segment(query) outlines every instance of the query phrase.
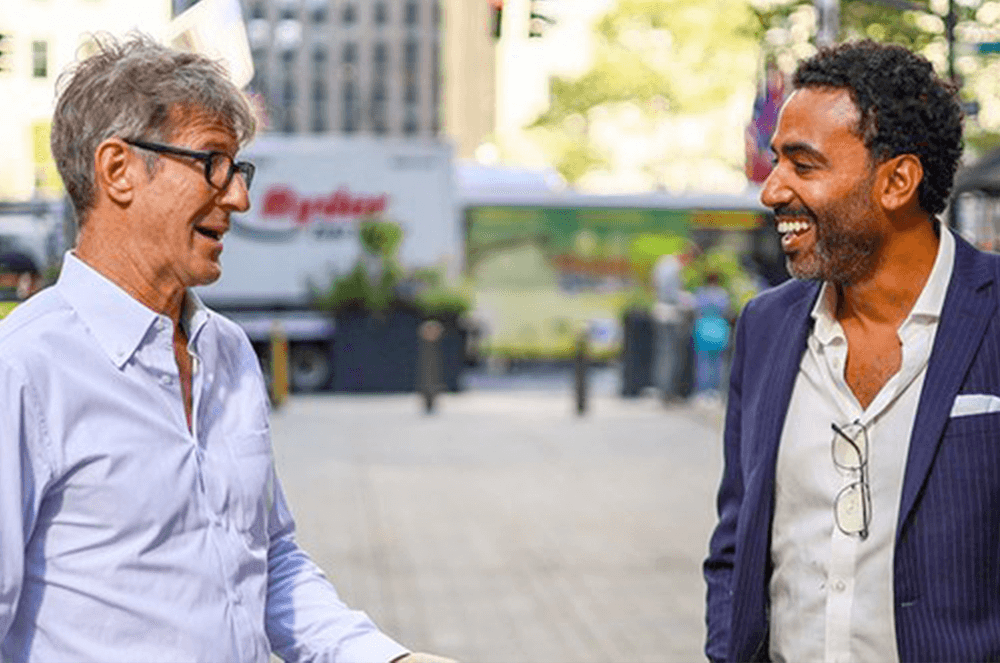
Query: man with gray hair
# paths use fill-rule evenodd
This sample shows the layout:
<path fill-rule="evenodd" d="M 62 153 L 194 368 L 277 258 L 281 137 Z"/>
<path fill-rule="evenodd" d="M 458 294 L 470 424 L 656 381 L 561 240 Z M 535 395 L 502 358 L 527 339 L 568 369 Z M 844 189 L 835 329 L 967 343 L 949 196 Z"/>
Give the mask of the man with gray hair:
<path fill-rule="evenodd" d="M 267 661 L 272 651 L 287 661 L 372 662 L 441 660 L 411 653 L 378 630 L 365 614 L 347 609 L 323 574 L 294 541 L 294 524 L 273 465 L 266 394 L 257 359 L 238 326 L 204 307 L 190 287 L 214 282 L 231 213 L 247 210 L 254 167 L 235 154 L 255 133 L 255 120 L 245 100 L 218 65 L 198 55 L 176 52 L 137 34 L 122 42 L 107 39 L 65 79 L 53 120 L 52 150 L 79 221 L 78 245 L 66 255 L 58 282 L 18 307 L 0 326 L 0 656 L 5 661 Z"/>

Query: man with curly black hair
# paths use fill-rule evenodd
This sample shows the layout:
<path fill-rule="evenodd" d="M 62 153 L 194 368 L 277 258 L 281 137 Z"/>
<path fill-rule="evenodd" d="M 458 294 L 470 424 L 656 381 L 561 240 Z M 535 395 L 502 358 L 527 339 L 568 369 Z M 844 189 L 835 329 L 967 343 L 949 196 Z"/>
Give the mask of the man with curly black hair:
<path fill-rule="evenodd" d="M 840 661 L 963 661 L 1000 659 L 1000 281 L 1000 258 L 977 251 L 936 218 L 945 208 L 962 147 L 962 113 L 954 86 L 938 78 L 929 62 L 901 47 L 868 41 L 831 46 L 799 64 L 772 142 L 776 162 L 760 197 L 772 209 L 793 280 L 759 296 L 745 307 L 737 328 L 724 438 L 725 466 L 718 498 L 719 519 L 704 568 L 707 585 L 707 654 L 711 660 Z"/>

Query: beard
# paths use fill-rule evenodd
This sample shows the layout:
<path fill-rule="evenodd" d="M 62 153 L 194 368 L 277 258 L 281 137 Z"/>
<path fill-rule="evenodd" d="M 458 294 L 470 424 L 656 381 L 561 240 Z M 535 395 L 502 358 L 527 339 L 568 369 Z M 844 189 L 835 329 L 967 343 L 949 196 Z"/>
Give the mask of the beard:
<path fill-rule="evenodd" d="M 883 237 L 872 225 L 873 214 L 870 201 L 872 180 L 856 188 L 847 198 L 814 211 L 805 206 L 795 210 L 778 210 L 777 217 L 783 214 L 810 218 L 815 228 L 815 244 L 810 248 L 786 258 L 786 266 L 791 275 L 799 279 L 831 281 L 839 285 L 849 285 L 859 282 L 872 274 L 877 264 L 878 253 L 883 244 Z"/>

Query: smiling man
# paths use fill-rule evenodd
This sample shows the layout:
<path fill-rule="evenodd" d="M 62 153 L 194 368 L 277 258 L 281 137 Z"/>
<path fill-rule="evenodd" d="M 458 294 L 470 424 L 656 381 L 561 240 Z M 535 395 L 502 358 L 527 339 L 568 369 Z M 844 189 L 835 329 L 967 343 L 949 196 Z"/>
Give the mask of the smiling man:
<path fill-rule="evenodd" d="M 1000 259 L 979 252 L 951 232 L 935 215 L 944 211 L 961 151 L 961 109 L 953 87 L 937 78 L 929 62 L 898 46 L 862 42 L 831 47 L 800 63 L 772 143 L 776 163 L 760 197 L 773 211 L 793 280 L 758 297 L 745 307 L 737 328 L 724 438 L 725 466 L 718 498 L 719 519 L 704 568 L 708 589 L 706 654 L 714 661 L 967 661 L 1000 659 L 1000 319 Z"/>
<path fill-rule="evenodd" d="M 347 608 L 322 573 L 294 541 L 294 524 L 273 466 L 265 389 L 251 345 L 237 326 L 204 307 L 190 288 L 216 281 L 231 213 L 248 210 L 254 167 L 236 156 L 256 127 L 247 102 L 217 65 L 201 57 L 169 50 L 140 35 L 121 43 L 109 39 L 65 78 L 53 119 L 52 150 L 79 221 L 78 244 L 66 255 L 58 283 L 19 306 L 0 326 L 0 658 L 5 661 L 205 662 L 267 662 L 272 651 L 285 660 L 368 663 L 444 661 L 437 657 L 413 654 L 380 632 L 364 614 Z"/>

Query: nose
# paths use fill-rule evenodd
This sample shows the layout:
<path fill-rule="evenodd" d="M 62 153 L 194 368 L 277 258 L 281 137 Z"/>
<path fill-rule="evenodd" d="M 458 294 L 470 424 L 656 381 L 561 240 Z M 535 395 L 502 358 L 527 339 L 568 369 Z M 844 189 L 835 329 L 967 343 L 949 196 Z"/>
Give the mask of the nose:
<path fill-rule="evenodd" d="M 235 173 L 226 189 L 222 194 L 220 201 L 221 205 L 233 211 L 240 212 L 245 212 L 250 209 L 250 204 L 247 184 L 242 173 Z"/>
<path fill-rule="evenodd" d="M 782 178 L 780 164 L 772 169 L 770 173 L 764 181 L 760 195 L 760 200 L 762 204 L 773 209 L 781 205 L 791 202 L 792 196 L 792 192 Z"/>

